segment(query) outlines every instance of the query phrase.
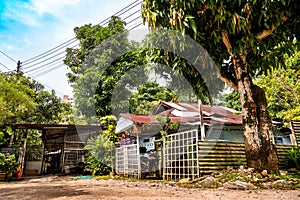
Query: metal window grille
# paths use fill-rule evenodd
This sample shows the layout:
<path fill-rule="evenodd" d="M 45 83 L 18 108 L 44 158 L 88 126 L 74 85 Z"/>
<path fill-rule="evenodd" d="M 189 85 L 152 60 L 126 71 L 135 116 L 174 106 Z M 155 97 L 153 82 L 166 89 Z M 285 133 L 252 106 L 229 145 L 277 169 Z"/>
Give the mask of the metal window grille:
<path fill-rule="evenodd" d="M 72 152 L 69 152 L 65 154 L 65 166 L 73 165 L 77 165 L 78 161 L 78 152 L 76 151 Z"/>
<path fill-rule="evenodd" d="M 138 145 L 136 144 L 132 144 L 134 145 L 127 145 L 116 149 L 116 170 L 117 174 L 124 176 L 137 177 L 139 177 L 139 152 Z"/>
<path fill-rule="evenodd" d="M 166 136 L 164 140 L 164 163 L 163 176 L 165 180 L 178 180 L 184 178 L 189 178 L 194 179 L 199 177 L 198 156 L 198 130 L 190 130 L 192 131 L 187 131 L 174 134 Z"/>

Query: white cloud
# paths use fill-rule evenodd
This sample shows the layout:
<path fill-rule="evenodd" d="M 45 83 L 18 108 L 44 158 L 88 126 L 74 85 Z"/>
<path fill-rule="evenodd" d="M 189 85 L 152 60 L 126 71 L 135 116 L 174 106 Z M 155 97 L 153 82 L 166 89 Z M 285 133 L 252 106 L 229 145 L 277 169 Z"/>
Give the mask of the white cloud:
<path fill-rule="evenodd" d="M 61 16 L 62 12 L 66 9 L 68 9 L 65 7 L 73 6 L 85 0 L 32 0 L 33 9 L 40 15 L 46 14 L 50 14 L 56 16 Z"/>
<path fill-rule="evenodd" d="M 37 19 L 31 11 L 31 8 L 29 4 L 21 2 L 13 2 L 15 3 L 8 4 L 4 13 L 3 12 L 3 17 L 9 19 L 11 19 L 20 23 L 23 24 L 30 26 L 39 26 L 38 20 Z"/>
<path fill-rule="evenodd" d="M 10 44 L 4 44 L 4 46 L 5 50 L 10 51 L 19 51 L 22 50 L 18 47 Z"/>
<path fill-rule="evenodd" d="M 23 40 L 24 43 L 28 46 L 29 46 L 33 43 L 32 42 L 29 38 L 25 36 Z"/>

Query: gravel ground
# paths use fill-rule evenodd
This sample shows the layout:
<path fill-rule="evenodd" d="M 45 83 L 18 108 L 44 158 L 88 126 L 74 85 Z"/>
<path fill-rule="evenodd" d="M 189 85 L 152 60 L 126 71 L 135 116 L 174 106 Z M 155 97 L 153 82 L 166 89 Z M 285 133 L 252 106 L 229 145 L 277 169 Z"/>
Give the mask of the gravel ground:
<path fill-rule="evenodd" d="M 61 177 L 51 176 L 49 177 L 43 177 L 27 178 L 21 181 L 4 183 L 0 183 L 0 199 L 3 200 L 22 199 L 27 200 L 44 199 L 59 200 L 70 199 L 74 200 L 105 199 L 170 199 L 174 200 L 179 199 L 201 199 L 216 200 L 220 199 L 224 200 L 228 199 L 232 200 L 233 199 L 262 199 L 266 200 L 271 199 L 288 199 L 286 200 L 300 199 L 300 190 L 248 190 L 244 191 L 240 190 L 212 189 L 198 189 L 184 188 L 167 184 L 147 182 L 137 182 L 114 180 L 77 179 L 73 177 Z"/>

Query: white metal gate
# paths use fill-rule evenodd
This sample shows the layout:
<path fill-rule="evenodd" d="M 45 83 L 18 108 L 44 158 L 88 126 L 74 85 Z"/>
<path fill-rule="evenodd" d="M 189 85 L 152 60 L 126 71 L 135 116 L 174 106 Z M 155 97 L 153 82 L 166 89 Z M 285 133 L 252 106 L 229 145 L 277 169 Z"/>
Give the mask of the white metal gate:
<path fill-rule="evenodd" d="M 140 177 L 140 164 L 139 166 L 140 161 L 138 149 L 138 144 L 133 144 L 131 145 L 127 145 L 116 149 L 116 170 L 117 174 L 124 176 L 127 176 Z"/>
<path fill-rule="evenodd" d="M 178 180 L 184 178 L 189 178 L 194 179 L 199 177 L 198 156 L 198 129 L 177 133 L 175 134 L 167 135 L 164 140 L 164 149 L 163 147 L 164 159 L 163 176 L 165 180 Z"/>

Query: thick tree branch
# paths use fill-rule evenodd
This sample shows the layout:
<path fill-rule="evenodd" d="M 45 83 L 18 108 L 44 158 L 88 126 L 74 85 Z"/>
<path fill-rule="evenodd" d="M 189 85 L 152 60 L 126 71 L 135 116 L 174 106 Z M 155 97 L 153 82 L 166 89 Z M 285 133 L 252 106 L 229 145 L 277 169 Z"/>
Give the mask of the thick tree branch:
<path fill-rule="evenodd" d="M 255 38 L 258 40 L 261 40 L 267 37 L 274 32 L 276 28 L 280 25 L 280 22 L 278 22 L 276 26 L 273 24 L 272 25 L 271 29 L 267 30 L 263 30 L 261 33 L 257 34 Z M 283 16 L 282 21 L 283 22 L 285 22 L 288 18 L 289 17 Z"/>
<path fill-rule="evenodd" d="M 233 81 L 226 77 L 221 75 L 221 73 L 216 74 L 218 75 L 218 76 L 221 80 L 222 81 L 228 85 L 228 86 L 237 91 L 237 86 Z"/>
<path fill-rule="evenodd" d="M 232 51 L 232 47 L 228 37 L 228 32 L 226 30 L 222 30 L 222 40 L 227 49 L 228 52 L 231 57 L 234 57 Z"/>

